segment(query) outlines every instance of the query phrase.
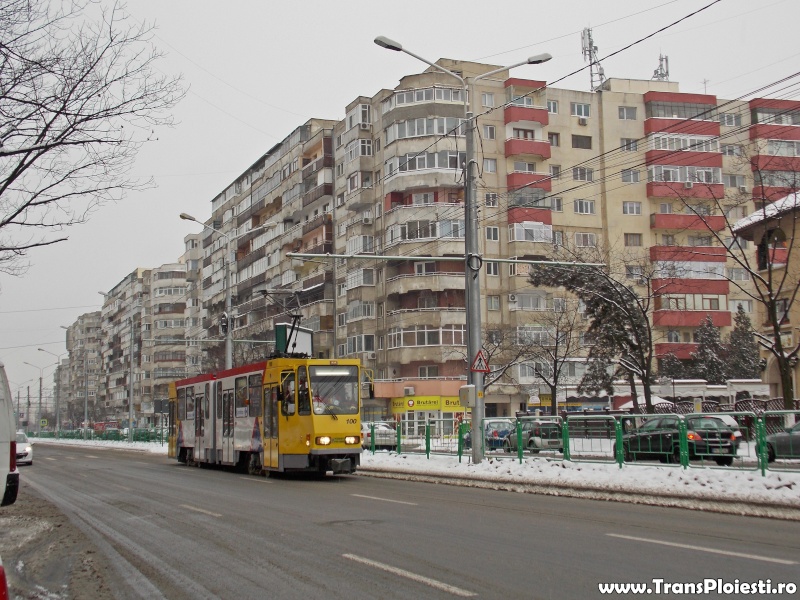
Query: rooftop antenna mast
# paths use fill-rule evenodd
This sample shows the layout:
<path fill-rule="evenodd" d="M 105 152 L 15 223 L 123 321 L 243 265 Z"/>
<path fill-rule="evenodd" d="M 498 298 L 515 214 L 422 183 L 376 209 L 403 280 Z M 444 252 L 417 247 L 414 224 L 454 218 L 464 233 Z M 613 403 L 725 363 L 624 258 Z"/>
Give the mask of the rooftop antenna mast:
<path fill-rule="evenodd" d="M 655 70 L 651 79 L 659 81 L 669 81 L 669 62 L 668 57 L 660 54 L 659 59 L 659 67 Z"/>
<path fill-rule="evenodd" d="M 594 45 L 590 28 L 585 28 L 582 32 L 582 48 L 584 59 L 590 62 L 591 90 L 594 91 L 600 89 L 605 81 L 604 71 L 597 57 L 597 52 L 598 48 Z"/>

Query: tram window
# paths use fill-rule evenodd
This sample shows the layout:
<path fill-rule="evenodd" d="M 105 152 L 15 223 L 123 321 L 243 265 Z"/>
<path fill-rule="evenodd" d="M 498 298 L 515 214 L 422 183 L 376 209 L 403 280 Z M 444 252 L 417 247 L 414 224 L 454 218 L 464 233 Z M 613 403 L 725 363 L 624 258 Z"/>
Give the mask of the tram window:
<path fill-rule="evenodd" d="M 204 406 L 204 418 L 208 419 L 210 414 L 209 408 L 210 390 L 210 384 L 206 383 L 205 386 L 205 398 L 203 406 Z"/>
<path fill-rule="evenodd" d="M 267 438 L 271 437 L 272 416 L 271 393 L 273 388 L 265 386 L 263 389 L 264 417 L 263 423 L 264 431 L 264 437 Z"/>
<path fill-rule="evenodd" d="M 217 419 L 221 418 L 222 414 L 222 382 L 216 382 L 216 409 L 215 414 Z"/>
<path fill-rule="evenodd" d="M 263 379 L 261 374 L 249 375 L 248 381 L 249 385 L 249 417 L 261 417 L 261 397 L 262 381 Z"/>
<path fill-rule="evenodd" d="M 186 420 L 193 420 L 195 417 L 195 411 L 194 390 L 191 388 L 186 388 Z"/>
<path fill-rule="evenodd" d="M 305 365 L 298 368 L 298 414 L 303 415 L 307 415 L 311 414 L 311 402 L 308 385 L 308 379 Z"/>
<path fill-rule="evenodd" d="M 281 413 L 285 416 L 295 415 L 295 376 L 293 372 L 284 372 L 282 375 L 282 388 L 283 396 L 281 404 Z"/>
<path fill-rule="evenodd" d="M 278 438 L 278 393 L 280 388 L 275 387 L 271 389 L 270 408 L 271 434 L 272 438 Z"/>
<path fill-rule="evenodd" d="M 235 383 L 235 418 L 246 417 L 248 414 L 247 406 L 248 400 L 247 377 L 244 376 L 236 378 Z"/>
<path fill-rule="evenodd" d="M 186 389 L 182 388 L 177 391 L 178 403 L 178 420 L 183 421 L 186 417 Z"/>

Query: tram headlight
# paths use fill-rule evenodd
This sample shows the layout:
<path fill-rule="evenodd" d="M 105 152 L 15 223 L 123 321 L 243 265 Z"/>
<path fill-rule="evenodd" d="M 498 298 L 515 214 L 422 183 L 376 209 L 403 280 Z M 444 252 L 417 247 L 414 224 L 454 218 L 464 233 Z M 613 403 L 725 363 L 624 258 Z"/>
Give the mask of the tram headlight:
<path fill-rule="evenodd" d="M 329 436 L 319 436 L 318 438 L 317 436 L 315 441 L 317 445 L 330 445 L 331 443 L 331 437 Z"/>
<path fill-rule="evenodd" d="M 346 436 L 345 439 L 345 443 L 349 445 L 353 445 L 361 443 L 360 442 L 360 436 Z"/>

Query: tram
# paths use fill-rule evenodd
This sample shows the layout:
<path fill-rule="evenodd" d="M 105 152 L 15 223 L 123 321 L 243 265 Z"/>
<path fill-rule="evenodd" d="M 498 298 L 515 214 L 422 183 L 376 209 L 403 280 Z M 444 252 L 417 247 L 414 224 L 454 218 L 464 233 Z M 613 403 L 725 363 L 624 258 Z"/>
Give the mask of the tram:
<path fill-rule="evenodd" d="M 368 379 L 358 359 L 315 359 L 305 355 L 280 353 L 266 361 L 180 380 L 170 384 L 170 423 L 169 456 L 184 464 L 232 466 L 254 475 L 270 472 L 307 472 L 343 474 L 353 473 L 360 463 L 361 443 L 360 419 L 362 382 Z"/>

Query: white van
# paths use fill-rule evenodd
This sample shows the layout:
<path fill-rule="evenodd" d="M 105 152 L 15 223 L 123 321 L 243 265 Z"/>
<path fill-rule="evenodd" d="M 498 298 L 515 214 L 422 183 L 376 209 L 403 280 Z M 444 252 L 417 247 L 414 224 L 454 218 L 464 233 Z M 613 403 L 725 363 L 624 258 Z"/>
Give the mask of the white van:
<path fill-rule="evenodd" d="M 5 481 L 2 499 L 0 505 L 4 506 L 12 504 L 16 501 L 19 485 L 19 473 L 16 463 L 16 430 L 14 418 L 13 401 L 8 380 L 3 363 L 0 361 L 0 485 Z"/>

